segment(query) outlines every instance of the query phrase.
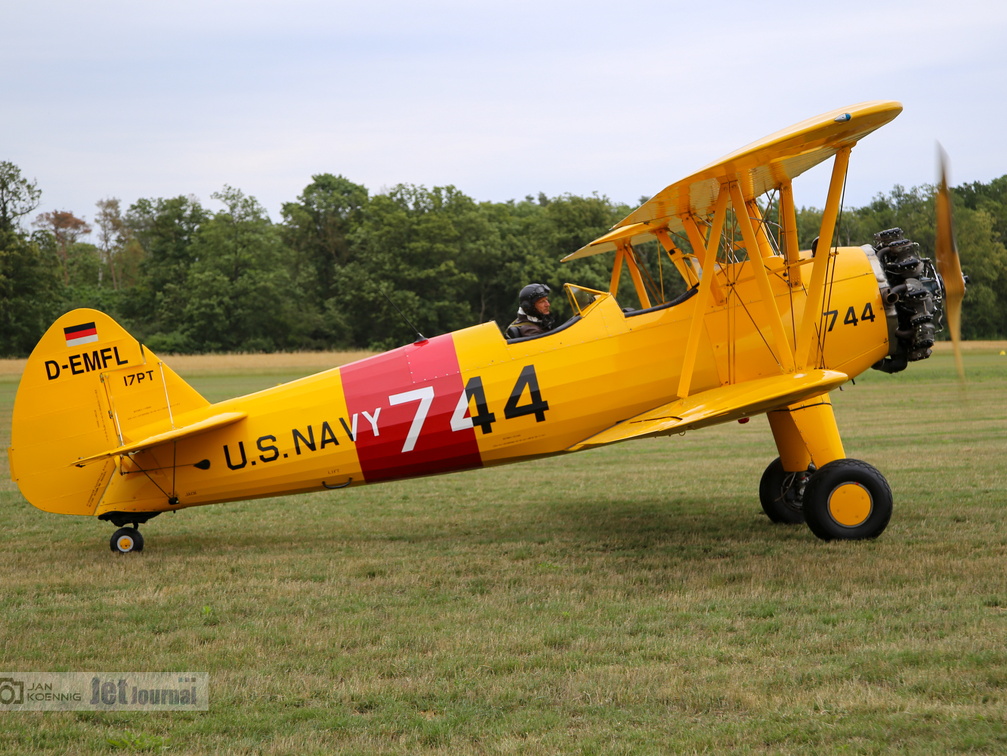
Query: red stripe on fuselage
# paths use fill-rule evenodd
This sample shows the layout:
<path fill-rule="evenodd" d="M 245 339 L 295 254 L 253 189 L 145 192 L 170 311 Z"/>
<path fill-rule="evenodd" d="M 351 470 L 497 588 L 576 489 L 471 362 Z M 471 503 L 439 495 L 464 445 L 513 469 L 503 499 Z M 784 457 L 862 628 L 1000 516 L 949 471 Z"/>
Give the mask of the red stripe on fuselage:
<path fill-rule="evenodd" d="M 452 337 L 447 334 L 348 365 L 341 370 L 343 388 L 349 414 L 356 426 L 355 443 L 365 480 L 372 481 L 439 473 L 482 466 L 474 429 L 451 430 L 451 419 L 464 388 Z"/>

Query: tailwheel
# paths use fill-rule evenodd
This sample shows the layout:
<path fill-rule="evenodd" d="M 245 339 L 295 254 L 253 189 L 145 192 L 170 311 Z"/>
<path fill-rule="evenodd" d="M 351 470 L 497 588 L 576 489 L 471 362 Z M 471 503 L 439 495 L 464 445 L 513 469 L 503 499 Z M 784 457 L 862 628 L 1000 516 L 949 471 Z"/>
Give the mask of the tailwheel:
<path fill-rule="evenodd" d="M 776 458 L 766 469 L 760 482 L 759 491 L 760 501 L 766 514 L 773 523 L 799 524 L 804 522 L 803 501 L 807 482 L 816 468 L 812 464 L 807 470 L 792 472 L 785 471 L 780 458 Z"/>
<path fill-rule="evenodd" d="M 143 550 L 144 542 L 143 538 L 138 529 L 131 527 L 122 527 L 114 532 L 110 540 L 110 547 L 113 552 L 122 553 L 139 552 Z"/>
<path fill-rule="evenodd" d="M 862 461 L 853 459 L 838 459 L 825 465 L 811 475 L 804 492 L 803 509 L 807 525 L 815 535 L 824 540 L 858 540 L 875 538 L 884 531 L 891 517 L 893 502 L 891 490 L 886 480 L 876 468 Z"/>

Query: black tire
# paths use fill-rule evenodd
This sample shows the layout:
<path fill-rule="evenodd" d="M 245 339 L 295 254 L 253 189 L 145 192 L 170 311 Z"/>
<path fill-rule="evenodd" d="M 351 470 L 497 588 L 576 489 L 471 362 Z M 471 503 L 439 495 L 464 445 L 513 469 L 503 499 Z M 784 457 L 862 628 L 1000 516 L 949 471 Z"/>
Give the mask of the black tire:
<path fill-rule="evenodd" d="M 799 524 L 804 522 L 803 501 L 806 484 L 811 474 L 815 469 L 813 465 L 807 470 L 799 472 L 785 472 L 780 458 L 776 458 L 766 469 L 760 482 L 759 491 L 760 500 L 763 510 L 773 523 Z"/>
<path fill-rule="evenodd" d="M 123 527 L 114 532 L 110 540 L 110 547 L 113 552 L 119 553 L 142 552 L 144 544 L 143 537 L 137 529 L 132 527 Z"/>
<path fill-rule="evenodd" d="M 853 459 L 839 459 L 825 465 L 811 476 L 804 493 L 804 517 L 812 532 L 822 540 L 859 540 L 876 538 L 886 529 L 892 515 L 893 499 L 889 484 L 877 469 L 865 462 Z"/>

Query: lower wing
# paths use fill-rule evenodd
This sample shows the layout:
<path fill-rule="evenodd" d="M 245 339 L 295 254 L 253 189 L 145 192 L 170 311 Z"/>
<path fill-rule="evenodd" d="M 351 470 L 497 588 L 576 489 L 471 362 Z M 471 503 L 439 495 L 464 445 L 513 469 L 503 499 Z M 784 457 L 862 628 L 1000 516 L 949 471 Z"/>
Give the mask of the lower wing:
<path fill-rule="evenodd" d="M 656 407 L 620 422 L 569 447 L 569 452 L 635 438 L 650 437 L 671 434 L 754 415 L 785 406 L 831 391 L 849 379 L 845 373 L 827 370 L 811 370 L 723 386 L 709 390 Z"/>

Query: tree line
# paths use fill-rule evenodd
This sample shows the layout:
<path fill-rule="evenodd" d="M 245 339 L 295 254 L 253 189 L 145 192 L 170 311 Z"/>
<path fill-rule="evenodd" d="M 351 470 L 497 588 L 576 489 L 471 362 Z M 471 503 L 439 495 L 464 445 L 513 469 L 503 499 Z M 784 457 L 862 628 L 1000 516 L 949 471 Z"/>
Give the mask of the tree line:
<path fill-rule="evenodd" d="M 415 329 L 429 336 L 492 320 L 504 327 L 515 315 L 519 288 L 535 280 L 557 288 L 565 281 L 607 290 L 611 260 L 604 254 L 561 266 L 559 259 L 602 234 L 633 209 L 600 196 L 540 196 L 505 202 L 478 202 L 455 188 L 401 185 L 377 194 L 339 175 L 318 174 L 296 199 L 282 205 L 280 222 L 273 222 L 256 199 L 228 186 L 210 197 L 222 208 L 207 209 L 193 196 L 140 199 L 125 209 L 117 198 L 100 200 L 90 222 L 66 210 L 36 214 L 42 191 L 12 163 L 0 161 L 0 356 L 25 356 L 55 318 L 70 308 L 88 306 L 108 312 L 153 350 L 168 353 L 387 348 L 415 340 Z M 970 284 L 965 302 L 963 334 L 971 339 L 1007 337 L 1007 179 L 1007 175 L 987 184 L 970 184 L 953 188 L 958 245 Z M 876 232 L 898 225 L 931 256 L 935 234 L 932 187 L 896 188 L 866 206 L 844 210 L 839 226 L 840 244 L 868 244 Z M 813 207 L 797 212 L 802 248 L 810 246 L 822 214 Z M 666 295 L 683 286 L 658 263 L 658 253 L 640 250 Z"/>

